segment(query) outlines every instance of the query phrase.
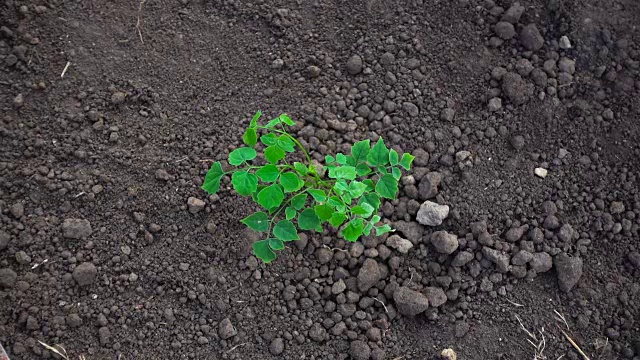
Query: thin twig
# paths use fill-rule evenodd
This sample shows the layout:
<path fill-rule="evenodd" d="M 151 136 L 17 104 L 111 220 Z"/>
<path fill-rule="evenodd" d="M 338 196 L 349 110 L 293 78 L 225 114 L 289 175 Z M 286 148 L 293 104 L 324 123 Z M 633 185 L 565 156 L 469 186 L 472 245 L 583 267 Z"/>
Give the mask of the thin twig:
<path fill-rule="evenodd" d="M 559 321 L 564 323 L 568 331 L 570 330 L 570 329 L 565 317 L 560 313 L 556 310 L 554 308 L 554 312 L 556 315 L 556 319 Z"/>
<path fill-rule="evenodd" d="M 347 253 L 348 251 L 344 249 L 334 248 L 332 248 L 324 244 L 322 246 L 325 248 L 329 249 L 333 251 L 339 251 Z"/>
<path fill-rule="evenodd" d="M 136 29 L 138 33 L 141 43 L 145 44 L 144 43 L 142 35 L 140 28 L 140 22 L 141 24 L 140 16 L 144 4 L 146 0 L 141 0 L 139 4 L 139 6 L 137 18 Z"/>
<path fill-rule="evenodd" d="M 63 78 L 66 72 L 71 64 L 70 60 L 69 62 L 68 60 L 60 76 L 62 78 Z"/>
<path fill-rule="evenodd" d="M 560 330 L 563 334 L 565 337 L 571 344 L 579 353 L 583 358 L 585 360 L 590 360 L 590 359 L 582 350 L 578 345 L 564 330 L 560 329 Z"/>
<path fill-rule="evenodd" d="M 232 352 L 232 351 L 241 346 L 243 346 L 247 344 L 246 342 L 244 343 L 242 343 L 234 346 L 226 352 L 228 353 Z"/>
<path fill-rule="evenodd" d="M 388 310 L 385 304 L 380 300 L 374 297 L 373 300 L 378 302 L 382 305 L 385 310 L 386 313 L 388 313 Z"/>
<path fill-rule="evenodd" d="M 521 320 L 516 313 L 515 316 L 520 325 L 521 329 L 526 333 L 529 338 L 527 340 L 534 348 L 534 360 L 539 360 L 546 359 L 546 357 L 543 353 L 545 349 L 546 345 L 546 340 L 544 334 L 544 328 L 538 331 L 540 334 L 541 338 L 540 340 L 524 326 Z"/>
<path fill-rule="evenodd" d="M 524 305 L 522 304 L 517 303 L 512 301 L 507 298 L 505 298 L 506 301 L 513 305 L 517 307 L 524 307 Z"/>

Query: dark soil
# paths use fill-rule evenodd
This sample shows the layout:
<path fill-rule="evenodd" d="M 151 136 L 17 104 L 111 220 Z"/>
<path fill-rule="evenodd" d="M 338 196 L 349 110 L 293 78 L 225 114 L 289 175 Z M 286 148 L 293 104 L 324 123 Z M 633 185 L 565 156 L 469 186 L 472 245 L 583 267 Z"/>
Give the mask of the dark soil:
<path fill-rule="evenodd" d="M 75 360 L 82 354 L 88 359 L 437 359 L 444 348 L 453 348 L 460 359 L 533 359 L 584 359 L 568 337 L 591 359 L 640 359 L 640 3 L 633 0 L 524 0 L 514 5 L 510 0 L 294 1 L 233 0 L 51 1 L 5 0 L 0 8 L 0 341 L 13 360 L 56 357 L 38 343 L 61 344 Z M 256 205 L 230 190 L 227 178 L 219 195 L 208 197 L 199 189 L 211 161 L 222 160 L 241 142 L 242 131 L 258 108 L 271 118 L 285 111 L 299 124 L 293 130 L 318 160 L 343 149 L 358 140 L 383 136 L 389 145 L 417 156 L 415 167 L 403 183 L 399 200 L 382 205 L 382 214 L 414 247 L 405 255 L 385 245 L 386 238 L 369 237 L 351 245 L 333 232 L 309 233 L 268 266 L 256 261 L 249 249 L 259 237 L 239 223 Z M 438 227 L 418 225 L 417 210 L 426 199 L 450 207 L 449 217 Z M 457 249 L 450 255 L 438 253 L 431 242 L 433 232 L 442 230 L 457 236 Z M 202 208 L 187 207 L 190 196 L 205 201 Z M 536 167 L 548 170 L 545 178 L 533 174 Z"/>

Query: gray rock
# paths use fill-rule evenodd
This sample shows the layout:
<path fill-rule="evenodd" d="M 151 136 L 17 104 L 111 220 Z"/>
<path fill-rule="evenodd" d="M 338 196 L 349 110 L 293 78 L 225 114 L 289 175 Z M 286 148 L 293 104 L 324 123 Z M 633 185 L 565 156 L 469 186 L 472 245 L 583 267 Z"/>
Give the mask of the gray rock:
<path fill-rule="evenodd" d="M 640 253 L 633 251 L 635 252 L 630 252 L 627 256 L 630 263 L 638 269 L 640 269 Z"/>
<path fill-rule="evenodd" d="M 534 68 L 534 67 L 528 59 L 522 58 L 517 61 L 515 67 L 517 72 L 522 76 L 527 76 L 531 73 Z"/>
<path fill-rule="evenodd" d="M 363 62 L 362 58 L 358 55 L 352 55 L 348 60 L 346 64 L 346 68 L 348 73 L 351 75 L 355 75 L 359 74 L 362 70 L 363 66 Z"/>
<path fill-rule="evenodd" d="M 451 264 L 453 266 L 457 267 L 461 267 L 465 265 L 474 259 L 474 254 L 470 252 L 466 251 L 461 251 L 456 255 Z"/>
<path fill-rule="evenodd" d="M 429 305 L 432 307 L 438 307 L 446 303 L 447 299 L 447 297 L 445 293 L 441 288 L 437 287 L 427 287 L 425 290 L 425 294 L 429 301 Z"/>
<path fill-rule="evenodd" d="M 336 295 L 341 293 L 346 289 L 346 285 L 344 281 L 341 279 L 336 282 L 333 283 L 331 290 L 332 294 Z"/>
<path fill-rule="evenodd" d="M 392 235 L 387 238 L 386 243 L 385 241 L 386 246 L 393 248 L 404 254 L 408 253 L 411 248 L 413 248 L 413 244 L 410 240 L 404 239 L 397 235 Z"/>
<path fill-rule="evenodd" d="M 368 257 L 364 262 L 358 273 L 357 278 L 357 284 L 360 291 L 364 293 L 372 287 L 380 280 L 381 274 L 380 269 L 378 263 L 374 260 Z"/>
<path fill-rule="evenodd" d="M 92 229 L 91 225 L 89 221 L 84 219 L 69 218 L 64 220 L 62 225 L 63 237 L 73 239 L 79 239 L 89 237 L 92 233 Z"/>
<path fill-rule="evenodd" d="M 444 254 L 450 254 L 454 252 L 458 248 L 459 244 L 458 240 L 456 235 L 447 233 L 446 231 L 437 231 L 432 234 L 430 240 L 431 244 L 433 245 L 437 252 Z"/>
<path fill-rule="evenodd" d="M 429 226 L 438 226 L 442 224 L 443 220 L 447 218 L 449 213 L 449 205 L 441 205 L 434 202 L 429 201 L 425 201 L 420 207 L 416 216 L 416 220 L 421 224 Z"/>
<path fill-rule="evenodd" d="M 8 247 L 9 242 L 10 240 L 10 236 L 7 232 L 0 230 L 0 251 L 3 250 Z"/>
<path fill-rule="evenodd" d="M 272 340 L 269 346 L 269 350 L 272 355 L 280 355 L 284 350 L 284 341 L 283 339 L 278 337 Z"/>
<path fill-rule="evenodd" d="M 557 234 L 559 239 L 563 241 L 564 242 L 570 242 L 573 238 L 574 234 L 574 230 L 570 224 L 564 223 L 561 227 Z"/>
<path fill-rule="evenodd" d="M 504 272 L 508 272 L 510 260 L 509 256 L 499 251 L 485 246 L 482 250 L 483 256 L 492 262 L 495 263 L 499 271 Z"/>
<path fill-rule="evenodd" d="M 66 323 L 69 327 L 74 328 L 76 328 L 82 325 L 82 319 L 78 314 L 74 313 L 67 315 L 66 319 Z"/>
<path fill-rule="evenodd" d="M 171 177 L 167 171 L 163 169 L 157 169 L 155 173 L 155 178 L 158 180 L 166 181 L 170 180 Z"/>
<path fill-rule="evenodd" d="M 73 271 L 72 275 L 75 281 L 81 286 L 85 286 L 90 285 L 95 281 L 97 274 L 97 268 L 93 263 L 89 262 L 85 262 L 78 265 Z"/>
<path fill-rule="evenodd" d="M 491 98 L 488 103 L 488 110 L 492 112 L 495 112 L 501 109 L 502 107 L 502 99 L 498 97 L 493 97 L 495 98 Z"/>
<path fill-rule="evenodd" d="M 2 268 L 4 269 L 0 269 L 0 287 L 5 288 L 10 288 L 14 287 L 17 279 L 17 275 L 15 271 L 14 271 L 10 268 Z"/>
<path fill-rule="evenodd" d="M 230 338 L 234 336 L 238 333 L 236 329 L 231 322 L 229 318 L 225 318 L 219 323 L 218 330 L 218 335 L 219 335 L 221 339 L 225 340 Z"/>
<path fill-rule="evenodd" d="M 205 206 L 205 202 L 202 200 L 195 197 L 189 197 L 187 201 L 187 203 L 188 209 L 191 214 L 195 214 L 201 211 Z"/>
<path fill-rule="evenodd" d="M 415 166 L 423 167 L 428 165 L 429 159 L 430 156 L 428 152 L 421 148 L 418 148 L 413 151 L 412 155 L 415 156 L 414 163 Z"/>
<path fill-rule="evenodd" d="M 315 255 L 318 260 L 321 264 L 325 264 L 329 262 L 333 257 L 333 251 L 330 249 L 324 247 L 320 247 L 315 251 Z M 355 243 L 352 247 L 352 251 L 350 251 L 351 255 L 356 258 L 360 256 L 364 250 L 363 246 L 361 247 L 362 251 L 356 251 L 355 255 L 353 249 L 354 248 L 356 244 L 360 244 L 361 245 L 360 243 Z"/>
<path fill-rule="evenodd" d="M 512 72 L 507 72 L 502 78 L 502 88 L 505 94 L 510 101 L 515 105 L 521 105 L 527 102 L 534 92 L 535 86 L 522 78 L 519 74 Z"/>
<path fill-rule="evenodd" d="M 525 250 L 520 250 L 517 254 L 512 257 L 511 262 L 513 265 L 520 266 L 524 265 L 529 262 L 533 259 L 533 254 Z"/>
<path fill-rule="evenodd" d="M 17 202 L 10 207 L 10 213 L 17 219 L 21 218 L 24 214 L 25 210 L 24 208 L 24 204 L 21 202 Z"/>
<path fill-rule="evenodd" d="M 575 72 L 575 61 L 565 57 L 562 57 L 558 62 L 558 67 L 561 72 L 565 72 L 570 74 L 574 74 Z"/>
<path fill-rule="evenodd" d="M 515 135 L 517 136 L 513 136 L 510 140 L 510 142 L 514 149 L 519 150 L 521 150 L 525 145 L 525 141 L 524 137 L 520 135 Z"/>
<path fill-rule="evenodd" d="M 111 334 L 109 328 L 105 326 L 104 326 L 100 328 L 99 328 L 98 332 L 100 344 L 103 346 L 105 346 L 109 344 L 111 339 Z"/>
<path fill-rule="evenodd" d="M 529 24 L 522 28 L 519 39 L 521 44 L 528 50 L 535 51 L 539 50 L 543 47 L 544 43 L 544 39 L 537 28 L 535 24 Z"/>
<path fill-rule="evenodd" d="M 517 24 L 520 19 L 521 16 L 525 10 L 525 7 L 521 5 L 517 2 L 516 2 L 510 7 L 509 7 L 500 20 L 508 22 L 512 24 Z"/>
<path fill-rule="evenodd" d="M 419 108 L 414 104 L 410 102 L 404 102 L 403 105 L 403 110 L 408 113 L 411 117 L 417 117 L 419 114 Z"/>
<path fill-rule="evenodd" d="M 371 355 L 371 350 L 369 346 L 366 342 L 360 340 L 356 340 L 351 342 L 349 350 L 349 354 L 353 360 L 369 360 Z"/>
<path fill-rule="evenodd" d="M 125 101 L 126 95 L 125 93 L 121 92 L 116 92 L 112 94 L 111 100 L 112 104 L 118 105 L 123 103 Z"/>
<path fill-rule="evenodd" d="M 308 76 L 312 78 L 315 78 L 319 76 L 321 72 L 321 70 L 319 67 L 311 65 L 307 69 Z"/>
<path fill-rule="evenodd" d="M 324 341 L 327 335 L 327 333 L 325 329 L 319 324 L 318 323 L 314 323 L 311 327 L 309 331 L 309 336 L 313 341 L 320 342 Z"/>
<path fill-rule="evenodd" d="M 442 174 L 438 172 L 429 172 L 421 179 L 418 187 L 419 195 L 420 199 L 425 200 L 435 197 L 438 193 L 438 187 L 442 180 Z"/>
<path fill-rule="evenodd" d="M 531 268 L 537 273 L 541 273 L 549 271 L 553 265 L 553 261 L 552 256 L 545 252 L 541 252 L 539 253 L 534 253 L 532 258 L 529 264 Z"/>
<path fill-rule="evenodd" d="M 578 257 L 572 257 L 563 252 L 554 257 L 554 263 L 557 273 L 559 287 L 562 292 L 569 292 L 574 287 L 582 276 L 583 268 L 583 260 Z"/>
<path fill-rule="evenodd" d="M 442 110 L 440 114 L 440 119 L 448 122 L 452 122 L 454 118 L 455 114 L 455 110 L 448 108 L 446 108 Z"/>
<path fill-rule="evenodd" d="M 418 244 L 422 239 L 424 229 L 423 225 L 413 221 L 409 222 L 402 221 L 398 221 L 394 223 L 395 229 L 402 234 L 409 240 L 414 244 Z"/>
<path fill-rule="evenodd" d="M 507 40 L 513 38 L 516 34 L 514 26 L 510 22 L 502 21 L 496 24 L 494 28 L 496 35 L 505 40 Z"/>
<path fill-rule="evenodd" d="M 421 313 L 428 309 L 429 305 L 429 301 L 427 297 L 419 292 L 410 289 L 406 287 L 400 287 L 394 291 L 393 298 L 399 313 L 405 316 L 412 317 Z"/>

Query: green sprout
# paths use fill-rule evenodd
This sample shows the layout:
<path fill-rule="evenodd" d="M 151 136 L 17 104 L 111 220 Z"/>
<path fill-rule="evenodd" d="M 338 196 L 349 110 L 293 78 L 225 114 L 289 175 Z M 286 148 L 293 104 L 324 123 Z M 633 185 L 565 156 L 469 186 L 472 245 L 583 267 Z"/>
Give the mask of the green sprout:
<path fill-rule="evenodd" d="M 399 154 L 396 150 L 387 148 L 381 136 L 372 147 L 370 140 L 359 141 L 352 145 L 350 155 L 339 153 L 334 156 L 326 155 L 324 166 L 312 163 L 309 153 L 300 142 L 286 131 L 286 126 L 294 126 L 295 122 L 285 113 L 262 126 L 257 123 L 262 114 L 259 110 L 252 119 L 243 136 L 244 147 L 237 148 L 228 155 L 228 163 L 236 168 L 225 172 L 220 161 L 213 163 L 206 175 L 202 188 L 209 194 L 214 194 L 219 190 L 222 177 L 231 174 L 231 183 L 236 192 L 243 196 L 249 196 L 264 209 L 247 216 L 241 222 L 253 230 L 266 233 L 266 238 L 252 244 L 255 255 L 267 264 L 277 258 L 275 251 L 284 250 L 284 243 L 299 239 L 298 229 L 322 232 L 324 222 L 339 230 L 339 235 L 348 241 L 355 242 L 363 234 L 367 236 L 374 230 L 377 237 L 392 230 L 389 224 L 377 225 L 382 218 L 377 214 L 382 198 L 395 199 L 398 192 L 398 182 L 403 174 L 401 168 L 409 171 L 414 157 L 409 153 Z M 296 152 L 297 147 L 304 156 L 304 161 L 290 163 L 286 156 Z M 259 150 L 263 152 L 266 165 L 256 165 Z"/>

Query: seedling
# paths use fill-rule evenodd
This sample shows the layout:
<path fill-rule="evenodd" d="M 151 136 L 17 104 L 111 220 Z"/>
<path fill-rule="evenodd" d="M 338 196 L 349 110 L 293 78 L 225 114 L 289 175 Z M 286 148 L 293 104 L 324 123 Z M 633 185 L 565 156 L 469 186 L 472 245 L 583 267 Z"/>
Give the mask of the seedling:
<path fill-rule="evenodd" d="M 252 244 L 255 255 L 267 264 L 277 258 L 275 251 L 284 250 L 284 243 L 300 239 L 298 230 L 308 230 L 322 232 L 325 223 L 339 230 L 339 235 L 349 242 L 356 242 L 361 235 L 369 236 L 374 230 L 377 237 L 392 230 L 388 224 L 379 225 L 381 217 L 377 214 L 382 198 L 395 199 L 398 192 L 398 182 L 402 174 L 401 168 L 409 170 L 414 157 L 408 153 L 400 154 L 395 150 L 387 148 L 381 136 L 373 146 L 368 139 L 354 143 L 349 154 L 338 153 L 334 156 L 326 155 L 324 165 L 313 163 L 308 152 L 300 142 L 286 131 L 286 126 L 296 125 L 287 114 L 283 114 L 263 126 L 258 124 L 261 114 L 259 110 L 252 119 L 243 136 L 243 141 L 246 146 L 235 149 L 228 155 L 228 164 L 236 168 L 225 172 L 220 161 L 213 163 L 205 178 L 202 188 L 209 194 L 214 194 L 219 190 L 221 178 L 226 175 L 231 175 L 231 183 L 236 192 L 243 196 L 249 196 L 265 210 L 256 212 L 240 221 L 253 230 L 266 233 L 266 238 Z M 297 147 L 304 156 L 304 160 L 290 162 L 287 157 L 293 158 Z M 258 151 L 262 151 L 264 160 L 258 158 Z"/>

